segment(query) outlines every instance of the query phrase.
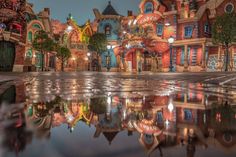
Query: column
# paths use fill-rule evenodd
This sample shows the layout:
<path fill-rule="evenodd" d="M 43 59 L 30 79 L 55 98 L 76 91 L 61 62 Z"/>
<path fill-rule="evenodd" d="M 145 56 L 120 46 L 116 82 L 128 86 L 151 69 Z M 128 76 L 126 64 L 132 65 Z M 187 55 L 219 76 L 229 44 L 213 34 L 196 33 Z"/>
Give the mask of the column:
<path fill-rule="evenodd" d="M 188 45 L 184 45 L 184 72 L 188 72 L 188 65 L 189 67 L 188 62 Z"/>
<path fill-rule="evenodd" d="M 206 44 L 204 43 L 202 43 L 202 71 L 206 71 Z"/>
<path fill-rule="evenodd" d="M 185 93 L 184 96 L 184 103 L 187 103 L 188 101 L 188 94 Z"/>
<path fill-rule="evenodd" d="M 221 46 L 218 46 L 218 61 L 217 70 L 220 71 L 221 71 L 222 66 L 222 62 L 221 57 L 222 56 L 221 51 L 222 50 Z"/>
<path fill-rule="evenodd" d="M 236 68 L 234 67 L 236 66 L 234 61 L 235 57 L 234 59 L 235 53 L 235 47 L 232 47 L 232 62 L 233 72 Z"/>

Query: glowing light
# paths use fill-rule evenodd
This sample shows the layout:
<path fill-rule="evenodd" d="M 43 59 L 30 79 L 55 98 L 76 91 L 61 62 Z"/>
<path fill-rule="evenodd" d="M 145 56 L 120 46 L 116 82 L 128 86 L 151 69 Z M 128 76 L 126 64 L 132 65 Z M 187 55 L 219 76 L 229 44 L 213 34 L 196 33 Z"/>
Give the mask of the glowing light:
<path fill-rule="evenodd" d="M 91 55 L 90 51 L 89 53 L 88 51 L 87 56 L 90 57 Z"/>
<path fill-rule="evenodd" d="M 111 104 L 112 100 L 111 101 L 111 96 L 108 96 L 107 101 L 108 104 Z"/>
<path fill-rule="evenodd" d="M 111 49 L 112 47 L 113 46 L 109 44 L 108 46 L 107 44 L 107 49 Z"/>
<path fill-rule="evenodd" d="M 166 24 L 165 22 L 165 26 L 170 26 L 170 23 L 168 21 Z"/>
<path fill-rule="evenodd" d="M 72 60 L 76 60 L 76 58 L 74 57 L 72 57 Z"/>
<path fill-rule="evenodd" d="M 130 26 L 131 25 L 133 20 L 129 20 L 128 26 L 129 25 Z"/>
<path fill-rule="evenodd" d="M 67 32 L 71 32 L 73 29 L 73 27 L 69 25 L 67 28 Z"/>
<path fill-rule="evenodd" d="M 170 123 L 169 120 L 166 120 L 165 123 L 167 127 L 168 127 Z"/>
<path fill-rule="evenodd" d="M 171 44 L 173 44 L 175 39 L 173 38 L 175 37 L 170 36 L 168 39 L 168 43 Z"/>
<path fill-rule="evenodd" d="M 173 111 L 174 107 L 173 102 L 172 104 L 172 100 L 171 99 L 168 105 L 168 109 L 171 113 Z"/>

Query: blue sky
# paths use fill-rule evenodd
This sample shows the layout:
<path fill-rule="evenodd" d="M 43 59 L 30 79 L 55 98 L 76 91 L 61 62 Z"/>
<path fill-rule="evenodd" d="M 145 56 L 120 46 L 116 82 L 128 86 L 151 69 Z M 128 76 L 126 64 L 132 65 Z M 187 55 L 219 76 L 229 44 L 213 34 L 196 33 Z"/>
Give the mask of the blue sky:
<path fill-rule="evenodd" d="M 109 0 L 27 0 L 30 2 L 34 4 L 34 10 L 37 12 L 48 6 L 51 10 L 51 17 L 54 19 L 58 19 L 63 22 L 65 22 L 65 20 L 69 13 L 71 13 L 78 23 L 79 24 L 83 24 L 88 19 L 92 20 L 94 19 L 93 8 L 97 8 L 101 12 L 104 10 L 107 5 Z M 123 15 L 127 15 L 127 10 L 131 10 L 135 13 L 138 13 L 139 10 L 138 7 L 141 0 L 110 0 L 113 6 L 117 11 L 119 13 Z"/>

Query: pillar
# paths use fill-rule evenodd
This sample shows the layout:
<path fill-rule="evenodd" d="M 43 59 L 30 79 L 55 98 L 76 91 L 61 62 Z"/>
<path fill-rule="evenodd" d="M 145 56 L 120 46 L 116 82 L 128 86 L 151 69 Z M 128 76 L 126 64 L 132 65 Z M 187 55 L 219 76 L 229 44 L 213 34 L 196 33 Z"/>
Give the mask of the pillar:
<path fill-rule="evenodd" d="M 218 46 L 218 64 L 217 62 L 218 66 L 217 64 L 217 70 L 220 71 L 221 71 L 222 65 L 222 59 L 221 61 L 222 53 L 221 55 L 222 47 L 220 46 Z"/>
<path fill-rule="evenodd" d="M 188 101 L 188 94 L 186 92 L 184 95 L 184 103 L 187 103 Z"/>
<path fill-rule="evenodd" d="M 234 59 L 235 53 L 235 47 L 232 47 L 232 62 L 233 72 L 236 68 L 235 66 L 236 66 L 234 61 L 235 57 Z"/>
<path fill-rule="evenodd" d="M 202 43 L 202 71 L 206 71 L 206 44 L 204 43 Z"/>
<path fill-rule="evenodd" d="M 188 62 L 188 45 L 184 45 L 184 72 L 188 72 L 188 65 L 189 67 Z"/>
<path fill-rule="evenodd" d="M 24 68 L 25 52 L 25 46 L 17 44 L 16 43 L 15 52 L 15 60 L 13 68 L 13 72 L 23 72 Z"/>

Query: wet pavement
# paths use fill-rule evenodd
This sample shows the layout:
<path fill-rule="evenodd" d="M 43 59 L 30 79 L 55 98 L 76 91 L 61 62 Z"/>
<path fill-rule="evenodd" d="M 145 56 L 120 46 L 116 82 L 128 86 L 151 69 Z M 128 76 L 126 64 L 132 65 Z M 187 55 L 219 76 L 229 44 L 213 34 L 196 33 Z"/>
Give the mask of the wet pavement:
<path fill-rule="evenodd" d="M 211 155 L 217 157 L 236 157 L 236 92 L 235 88 L 236 74 L 232 73 L 188 73 L 184 74 L 176 73 L 171 74 L 167 73 L 158 74 L 148 73 L 134 74 L 122 73 L 88 73 L 42 73 L 8 74 L 8 77 L 15 77 L 14 81 L 3 82 L 0 87 L 0 156 L 7 157 L 43 157 L 47 156 L 60 157 L 137 157 L 154 156 L 199 157 Z"/>

